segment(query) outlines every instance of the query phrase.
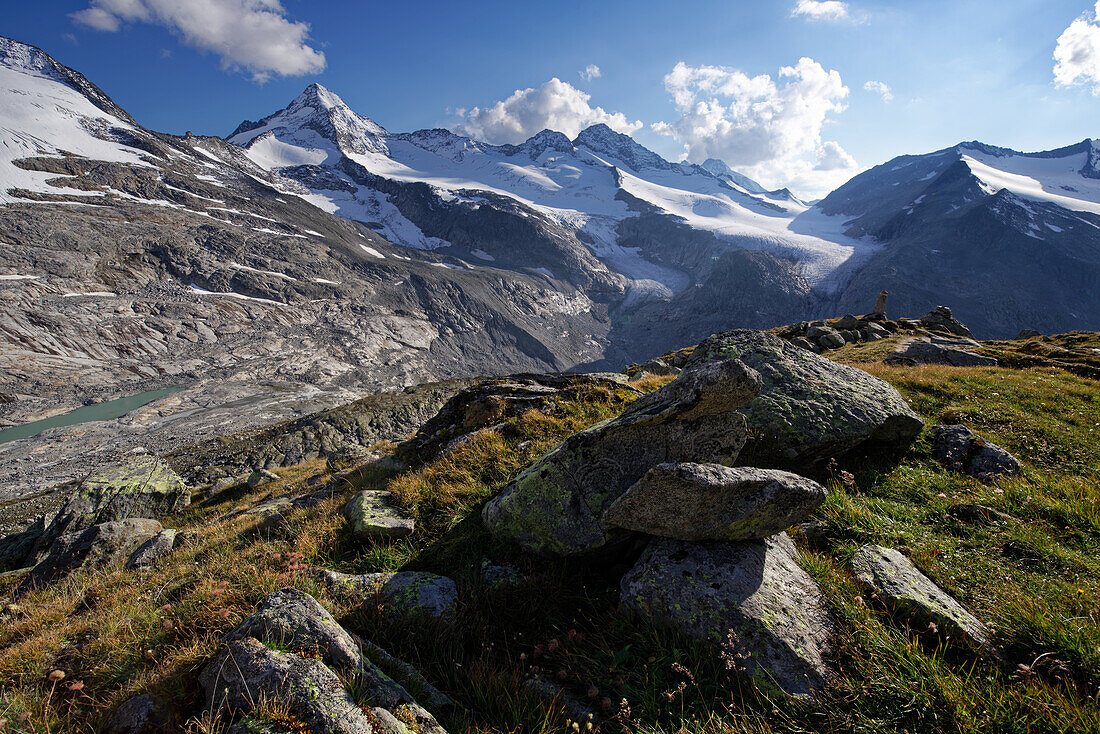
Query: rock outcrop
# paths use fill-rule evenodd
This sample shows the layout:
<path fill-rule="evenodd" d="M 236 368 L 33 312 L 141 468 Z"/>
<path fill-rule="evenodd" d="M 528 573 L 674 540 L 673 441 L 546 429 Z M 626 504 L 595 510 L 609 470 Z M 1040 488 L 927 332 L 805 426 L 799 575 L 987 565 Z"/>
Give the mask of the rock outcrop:
<path fill-rule="evenodd" d="M 712 336 L 697 347 L 688 366 L 724 358 L 739 360 L 760 375 L 762 386 L 759 394 L 738 409 L 747 419 L 749 438 L 739 463 L 784 468 L 803 474 L 816 474 L 829 459 L 840 457 L 855 449 L 898 453 L 911 443 L 923 427 L 923 422 L 893 387 L 864 371 L 828 360 L 769 333 L 747 330 L 735 330 Z"/>
<path fill-rule="evenodd" d="M 223 708 L 238 714 L 252 714 L 263 695 L 286 702 L 294 719 L 311 727 L 311 731 L 406 734 L 409 730 L 431 734 L 446 734 L 433 715 L 416 702 L 410 694 L 383 672 L 365 655 L 361 642 L 342 627 L 312 596 L 291 587 L 270 594 L 251 615 L 221 639 L 218 653 L 199 676 L 206 693 L 208 707 L 215 712 Z M 337 673 L 356 681 L 357 697 L 352 696 Z M 282 651 L 272 650 L 267 645 L 277 646 Z"/>
<path fill-rule="evenodd" d="M 746 421 L 736 410 L 760 391 L 760 376 L 734 356 L 717 355 L 712 359 L 695 359 L 672 383 L 631 403 L 620 415 L 575 434 L 531 466 L 484 507 L 482 518 L 492 534 L 513 539 L 528 550 L 545 554 L 572 555 L 597 550 L 612 540 L 602 517 L 607 508 L 652 467 L 665 462 L 727 462 L 735 458 L 746 440 Z"/>
<path fill-rule="evenodd" d="M 836 625 L 815 582 L 797 565 L 798 553 L 788 537 L 784 533 L 762 541 L 690 543 L 661 539 L 653 541 L 632 570 L 621 581 L 622 606 L 655 625 L 678 628 L 699 639 L 735 646 L 733 653 L 747 654 L 745 666 L 760 681 L 793 696 L 806 697 L 827 683 L 833 675 L 829 665 L 832 636 Z"/>
<path fill-rule="evenodd" d="M 787 472 L 746 467 L 733 468 L 715 464 L 659 464 L 649 471 L 610 506 L 602 518 L 608 527 L 626 529 L 651 535 L 691 541 L 718 540 L 758 540 L 777 534 L 807 518 L 826 499 L 826 489 L 816 482 Z"/>
<path fill-rule="evenodd" d="M 160 533 L 163 529 L 158 521 L 147 519 L 126 519 L 94 525 L 82 531 L 63 535 L 54 542 L 48 555 L 25 577 L 16 590 L 16 594 L 20 595 L 34 588 L 40 588 L 63 578 L 80 568 L 98 569 L 121 564 L 140 546 Z"/>
<path fill-rule="evenodd" d="M 144 456 L 111 467 L 86 478 L 45 529 L 35 545 L 35 553 L 46 552 L 60 536 L 81 531 L 94 525 L 127 519 L 159 519 L 183 509 L 190 503 L 190 490 L 178 475 L 163 461 L 154 457 Z"/>
<path fill-rule="evenodd" d="M 935 425 L 931 429 L 932 454 L 950 470 L 960 473 L 967 474 L 987 483 L 1000 477 L 1019 475 L 1022 470 L 1020 463 L 1013 455 L 996 444 L 975 434 L 964 425 Z"/>
<path fill-rule="evenodd" d="M 131 555 L 125 566 L 127 570 L 149 567 L 162 558 L 166 557 L 182 544 L 188 536 L 187 533 L 180 533 L 174 529 L 165 529 L 136 549 Z"/>
<path fill-rule="evenodd" d="M 977 648 L 991 650 L 988 631 L 984 624 L 961 606 L 954 598 L 942 590 L 897 550 L 874 545 L 864 545 L 852 556 L 851 565 L 857 582 L 870 592 L 875 593 L 891 612 L 911 622 L 917 631 L 935 630 L 948 636 L 963 639 Z"/>

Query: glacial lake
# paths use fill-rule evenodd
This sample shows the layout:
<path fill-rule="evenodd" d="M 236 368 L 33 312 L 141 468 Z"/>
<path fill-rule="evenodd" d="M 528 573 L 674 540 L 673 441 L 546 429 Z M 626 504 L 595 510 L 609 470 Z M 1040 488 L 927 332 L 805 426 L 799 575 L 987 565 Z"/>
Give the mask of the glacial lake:
<path fill-rule="evenodd" d="M 180 391 L 184 387 L 170 387 L 141 393 L 117 399 L 80 407 L 72 411 L 40 420 L 0 430 L 0 444 L 34 436 L 48 429 L 80 424 L 87 422 L 113 420 L 166 395 Z"/>

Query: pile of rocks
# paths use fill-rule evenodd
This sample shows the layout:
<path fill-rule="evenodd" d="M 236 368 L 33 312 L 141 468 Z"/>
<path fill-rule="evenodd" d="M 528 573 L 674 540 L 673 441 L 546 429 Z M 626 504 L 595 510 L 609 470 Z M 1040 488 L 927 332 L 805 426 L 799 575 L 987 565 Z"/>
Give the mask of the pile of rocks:
<path fill-rule="evenodd" d="M 893 333 L 888 327 L 890 322 L 884 322 L 873 314 L 858 317 L 848 314 L 835 321 L 820 320 L 800 323 L 787 328 L 782 335 L 801 347 L 819 353 L 827 350 L 840 348 L 846 344 L 875 341 L 889 337 Z"/>
<path fill-rule="evenodd" d="M 809 478 L 774 468 L 733 466 L 747 444 L 778 450 L 773 456 L 810 474 L 823 461 L 862 446 L 907 446 L 924 425 L 892 387 L 863 372 L 831 362 L 768 333 L 739 330 L 713 336 L 698 346 L 676 380 L 631 404 L 621 415 L 572 436 L 525 471 L 484 508 L 482 517 L 490 531 L 537 553 L 564 556 L 590 554 L 626 556 L 640 545 L 645 549 L 620 584 L 622 607 L 655 624 L 677 628 L 692 636 L 722 644 L 733 639 L 747 651 L 747 668 L 789 695 L 808 696 L 833 676 L 828 661 L 835 624 L 815 583 L 798 565 L 798 554 L 784 530 L 808 517 L 826 498 L 826 489 Z"/>

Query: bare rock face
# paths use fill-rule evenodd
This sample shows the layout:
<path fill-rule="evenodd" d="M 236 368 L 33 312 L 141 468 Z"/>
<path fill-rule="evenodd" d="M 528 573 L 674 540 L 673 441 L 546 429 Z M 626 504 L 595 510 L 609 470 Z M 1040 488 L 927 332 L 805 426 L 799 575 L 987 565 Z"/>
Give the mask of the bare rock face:
<path fill-rule="evenodd" d="M 219 654 L 204 670 L 200 677 L 212 706 L 224 705 L 243 714 L 252 711 L 256 689 L 288 700 L 298 718 L 322 731 L 361 731 L 362 721 L 373 722 L 386 732 L 405 733 L 404 725 L 393 722 L 414 721 L 414 730 L 430 734 L 445 734 L 443 729 L 429 712 L 417 703 L 405 689 L 380 670 L 365 653 L 361 641 L 349 633 L 311 596 L 294 588 L 285 588 L 269 595 L 252 614 L 222 638 Z M 369 701 L 370 715 L 365 715 L 359 702 L 352 700 L 335 672 L 354 678 L 364 703 Z M 240 696 L 241 690 L 234 685 L 254 685 L 251 705 Z M 285 653 L 272 652 L 264 644 L 290 650 Z M 241 656 L 248 662 L 238 672 L 232 665 L 240 665 Z M 331 717 L 350 716 L 346 722 L 337 722 Z M 350 715 L 345 705 L 350 702 L 356 712 Z M 228 689 L 223 695 L 218 686 Z"/>
<path fill-rule="evenodd" d="M 165 708 L 147 694 L 142 693 L 132 697 L 120 705 L 109 717 L 105 727 L 106 734 L 157 734 L 169 730 L 170 715 Z"/>
<path fill-rule="evenodd" d="M 121 563 L 137 548 L 160 533 L 163 529 L 158 521 L 147 519 L 128 519 L 94 525 L 81 532 L 64 535 L 55 541 L 49 553 L 23 580 L 16 590 L 16 594 L 20 595 L 34 588 L 39 588 L 62 579 L 80 568 L 98 569 Z"/>
<path fill-rule="evenodd" d="M 989 632 L 983 623 L 966 610 L 952 597 L 940 588 L 899 551 L 881 546 L 865 545 L 854 554 L 851 563 L 857 582 L 864 588 L 877 594 L 892 612 L 909 619 L 919 631 L 923 631 L 933 625 L 941 632 L 949 636 L 963 639 L 977 648 L 992 650 L 989 640 Z"/>
<path fill-rule="evenodd" d="M 759 374 L 762 382 L 761 393 L 740 408 L 751 434 L 744 451 L 741 463 L 776 465 L 801 473 L 811 474 L 830 459 L 839 457 L 855 449 L 871 448 L 894 452 L 909 446 L 923 427 L 923 422 L 895 389 L 885 382 L 861 370 L 834 362 L 797 346 L 773 334 L 749 330 L 735 330 L 712 336 L 697 347 L 688 368 L 698 360 L 706 362 L 723 358 L 739 360 Z"/>
<path fill-rule="evenodd" d="M 659 464 L 648 472 L 609 507 L 603 518 L 608 527 L 627 529 L 651 535 L 691 541 L 718 540 L 752 540 L 766 538 L 802 521 L 824 502 L 827 493 L 824 487 L 814 481 L 783 471 L 741 467 L 732 468 L 716 464 Z"/>
<path fill-rule="evenodd" d="M 621 582 L 621 602 L 623 607 L 655 625 L 679 629 L 696 638 L 720 644 L 732 642 L 737 653 L 747 654 L 746 667 L 760 683 L 773 686 L 792 696 L 809 697 L 833 676 L 828 664 L 835 625 L 819 588 L 797 564 L 798 553 L 788 537 L 783 533 L 763 541 L 691 543 L 664 539 L 655 540 Z"/>
<path fill-rule="evenodd" d="M 510 538 L 532 552 L 561 555 L 574 555 L 598 549 L 610 542 L 609 531 L 601 518 L 609 506 L 656 464 L 686 461 L 713 462 L 732 461 L 746 440 L 746 424 L 736 410 L 760 390 L 760 376 L 737 359 L 721 355 L 709 360 L 697 360 L 668 385 L 635 401 L 618 416 L 573 435 L 518 476 L 515 481 L 484 507 L 482 518 L 493 534 Z"/>

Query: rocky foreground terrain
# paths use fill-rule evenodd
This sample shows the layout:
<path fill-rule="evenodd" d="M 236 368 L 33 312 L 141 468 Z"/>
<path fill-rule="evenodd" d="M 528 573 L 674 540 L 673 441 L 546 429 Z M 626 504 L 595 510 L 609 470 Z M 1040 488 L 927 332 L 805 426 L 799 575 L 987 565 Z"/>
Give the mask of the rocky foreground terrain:
<path fill-rule="evenodd" d="M 880 314 L 795 324 L 769 332 L 733 330 L 618 373 L 521 375 L 430 384 L 158 454 L 134 454 L 50 496 L 54 509 L 0 540 L 4 625 L 0 634 L 0 719 L 13 731 L 443 732 L 448 731 L 1100 731 L 1100 622 L 1098 394 L 1100 335 L 1083 333 L 991 343 L 971 340 L 947 308 L 918 319 L 889 320 Z"/>

